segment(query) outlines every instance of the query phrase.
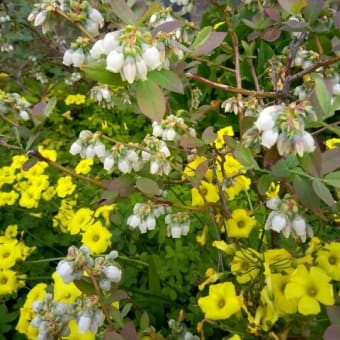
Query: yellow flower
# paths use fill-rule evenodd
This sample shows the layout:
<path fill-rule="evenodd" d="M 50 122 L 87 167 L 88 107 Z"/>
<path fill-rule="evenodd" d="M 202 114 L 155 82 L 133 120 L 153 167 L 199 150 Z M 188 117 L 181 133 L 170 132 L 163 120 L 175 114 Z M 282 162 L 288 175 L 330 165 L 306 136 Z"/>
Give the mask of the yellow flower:
<path fill-rule="evenodd" d="M 327 244 L 317 252 L 317 262 L 318 266 L 322 268 L 333 280 L 340 281 L 340 242 L 332 242 L 328 244 Z"/>
<path fill-rule="evenodd" d="M 204 313 L 206 319 L 217 320 L 223 320 L 228 318 L 234 314 L 240 311 L 242 304 L 242 298 L 236 295 L 234 284 L 230 282 L 223 282 L 225 283 L 215 284 L 209 286 L 209 295 L 198 299 L 198 303 L 200 307 Z"/>
<path fill-rule="evenodd" d="M 325 142 L 327 150 L 328 149 L 334 149 L 338 147 L 340 147 L 340 138 L 332 138 L 330 139 L 329 139 Z"/>
<path fill-rule="evenodd" d="M 73 282 L 66 284 L 64 282 L 60 277 L 57 272 L 52 273 L 52 277 L 54 281 L 53 290 L 53 294 L 54 300 L 60 302 L 64 303 L 68 303 L 70 304 L 74 302 L 76 298 L 80 296 L 82 294 L 80 290 L 77 288 Z"/>
<path fill-rule="evenodd" d="M 235 243 L 227 244 L 225 241 L 221 240 L 215 240 L 212 244 L 212 246 L 222 251 L 228 255 L 234 255 L 236 250 L 236 247 Z"/>
<path fill-rule="evenodd" d="M 7 205 L 9 206 L 14 205 L 19 197 L 19 194 L 15 191 L 13 190 L 9 192 L 0 192 L 0 206 L 4 206 Z"/>
<path fill-rule="evenodd" d="M 56 161 L 57 157 L 57 152 L 55 150 L 51 149 L 45 149 L 41 146 L 38 146 L 38 150 L 41 155 L 46 158 L 52 161 Z"/>
<path fill-rule="evenodd" d="M 27 191 L 21 192 L 21 196 L 19 202 L 19 206 L 24 207 L 29 209 L 33 208 L 37 208 L 39 204 L 38 199 L 37 201 L 34 197 L 34 191 L 28 189 Z"/>
<path fill-rule="evenodd" d="M 227 126 L 217 131 L 217 137 L 214 142 L 215 144 L 216 149 L 220 149 L 225 145 L 224 136 L 234 136 L 234 132 L 232 126 Z"/>
<path fill-rule="evenodd" d="M 208 228 L 205 224 L 201 233 L 201 234 L 196 236 L 196 241 L 202 246 L 204 246 L 206 244 L 206 240 L 208 232 Z"/>
<path fill-rule="evenodd" d="M 85 95 L 80 94 L 76 94 L 74 97 L 74 102 L 76 105 L 80 105 L 85 103 L 86 99 Z"/>
<path fill-rule="evenodd" d="M 18 250 L 14 244 L 18 242 L 8 242 L 4 244 L 0 244 L 0 269 L 8 269 L 14 266 L 17 260 L 20 256 L 20 253 L 18 253 Z"/>
<path fill-rule="evenodd" d="M 104 204 L 106 205 L 99 206 L 96 210 L 94 214 L 94 217 L 98 217 L 101 216 L 104 218 L 105 224 L 105 225 L 109 226 L 111 222 L 110 221 L 110 215 L 112 211 L 116 208 L 116 204 Z"/>
<path fill-rule="evenodd" d="M 261 268 L 260 257 L 259 253 L 251 248 L 244 249 L 235 252 L 235 255 L 231 263 L 231 271 L 236 277 L 237 282 L 242 283 L 240 284 L 246 283 L 255 278 L 259 273 Z"/>
<path fill-rule="evenodd" d="M 244 238 L 248 237 L 251 231 L 256 224 L 256 222 L 255 217 L 249 217 L 247 211 L 243 209 L 235 209 L 232 213 L 232 218 L 227 220 L 226 223 L 227 233 L 228 237 Z"/>
<path fill-rule="evenodd" d="M 228 178 L 225 182 L 226 186 L 225 191 L 227 195 L 228 200 L 233 200 L 241 191 L 250 189 L 249 188 L 251 183 L 251 180 L 247 177 L 242 175 L 230 178 Z"/>
<path fill-rule="evenodd" d="M 93 210 L 92 210 L 88 208 L 80 208 L 73 216 L 69 223 L 68 224 L 68 230 L 72 235 L 77 234 L 82 230 L 84 231 L 88 229 L 88 228 L 93 222 L 93 214 L 94 214 Z"/>
<path fill-rule="evenodd" d="M 187 164 L 183 172 L 183 174 L 182 178 L 185 179 L 188 177 L 190 177 L 190 178 L 195 176 L 196 169 L 200 166 L 199 165 L 206 161 L 208 161 L 206 157 L 202 156 L 198 156 L 192 161 Z"/>
<path fill-rule="evenodd" d="M 291 268 L 292 262 L 292 255 L 285 249 L 282 248 L 278 249 L 270 249 L 265 251 L 264 254 L 264 259 L 265 263 L 269 265 L 270 267 L 271 272 L 281 272 Z"/>
<path fill-rule="evenodd" d="M 70 334 L 67 336 L 63 337 L 63 339 L 72 340 L 93 340 L 95 339 L 95 335 L 90 331 L 89 330 L 83 333 L 80 332 L 78 326 L 78 322 L 77 324 L 76 320 L 73 319 L 69 321 L 68 326 L 70 330 Z"/>
<path fill-rule="evenodd" d="M 16 272 L 9 269 L 4 269 L 6 270 L 0 270 L 0 296 L 3 295 L 11 294 L 17 291 L 18 287 L 17 278 Z"/>
<path fill-rule="evenodd" d="M 327 305 L 334 305 L 333 287 L 329 282 L 331 279 L 323 270 L 318 267 L 311 267 L 309 273 L 305 265 L 299 265 L 292 274 L 290 279 L 285 288 L 284 293 L 288 299 L 296 299 L 299 313 L 305 315 L 318 314 L 320 311 L 320 303 Z"/>
<path fill-rule="evenodd" d="M 206 280 L 201 283 L 198 287 L 199 290 L 203 290 L 206 286 L 207 285 L 215 282 L 219 280 L 223 275 L 223 273 L 219 273 L 217 272 L 212 268 L 208 268 L 206 271 L 205 275 L 207 278 Z"/>
<path fill-rule="evenodd" d="M 87 229 L 82 236 L 82 243 L 87 246 L 88 246 L 92 254 L 97 254 L 105 252 L 110 245 L 111 243 L 111 239 L 112 235 L 108 229 L 102 226 L 102 225 L 99 221 L 94 224 L 88 227 Z"/>
<path fill-rule="evenodd" d="M 201 181 L 201 185 L 200 185 L 199 189 L 195 188 L 192 188 L 191 192 L 192 196 L 192 206 L 204 206 L 205 202 L 215 203 L 219 201 L 219 197 L 218 190 L 216 186 L 205 181 Z M 202 196 L 203 194 L 204 198 Z"/>
<path fill-rule="evenodd" d="M 84 175 L 88 174 L 91 170 L 91 168 L 94 162 L 93 159 L 82 159 L 77 165 L 75 169 L 75 172 L 78 174 L 84 174 Z"/>
<path fill-rule="evenodd" d="M 297 309 L 297 303 L 295 299 L 288 299 L 284 293 L 286 286 L 290 279 L 290 275 L 288 274 L 284 275 L 280 273 L 276 273 L 271 275 L 271 279 L 273 291 L 276 310 L 279 316 L 296 313 Z"/>
<path fill-rule="evenodd" d="M 8 225 L 5 231 L 5 234 L 4 235 L 6 239 L 9 239 L 16 238 L 16 237 L 18 233 L 18 226 L 16 225 Z"/>
<path fill-rule="evenodd" d="M 66 176 L 59 178 L 57 183 L 56 192 L 58 196 L 58 197 L 63 198 L 67 196 L 72 194 L 76 188 L 76 186 L 72 181 L 72 177 L 70 176 Z"/>
<path fill-rule="evenodd" d="M 280 185 L 280 183 L 278 183 L 272 182 L 269 187 L 269 188 L 265 194 L 267 199 L 277 198 L 279 197 Z"/>

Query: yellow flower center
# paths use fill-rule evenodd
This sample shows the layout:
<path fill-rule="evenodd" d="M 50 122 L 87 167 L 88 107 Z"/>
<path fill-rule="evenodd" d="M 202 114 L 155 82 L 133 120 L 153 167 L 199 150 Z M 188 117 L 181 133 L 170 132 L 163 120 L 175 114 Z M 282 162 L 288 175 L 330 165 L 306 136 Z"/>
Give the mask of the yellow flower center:
<path fill-rule="evenodd" d="M 247 262 L 243 262 L 241 266 L 242 270 L 247 271 L 249 268 L 249 264 Z"/>
<path fill-rule="evenodd" d="M 2 277 L 0 281 L 0 284 L 5 285 L 6 285 L 8 281 L 7 277 Z"/>
<path fill-rule="evenodd" d="M 4 252 L 6 253 L 3 253 L 2 257 L 4 258 L 8 258 L 10 255 L 10 253 L 8 252 Z"/>
<path fill-rule="evenodd" d="M 223 308 L 225 305 L 225 299 L 221 298 L 218 300 L 218 308 Z"/>
<path fill-rule="evenodd" d="M 93 235 L 92 239 L 94 242 L 98 242 L 100 238 L 100 236 L 96 234 L 97 235 Z"/>
<path fill-rule="evenodd" d="M 317 289 L 314 287 L 309 287 L 308 292 L 307 292 L 309 296 L 313 297 L 317 295 Z"/>
<path fill-rule="evenodd" d="M 334 265 L 337 263 L 337 260 L 335 256 L 330 256 L 328 259 L 329 264 Z"/>

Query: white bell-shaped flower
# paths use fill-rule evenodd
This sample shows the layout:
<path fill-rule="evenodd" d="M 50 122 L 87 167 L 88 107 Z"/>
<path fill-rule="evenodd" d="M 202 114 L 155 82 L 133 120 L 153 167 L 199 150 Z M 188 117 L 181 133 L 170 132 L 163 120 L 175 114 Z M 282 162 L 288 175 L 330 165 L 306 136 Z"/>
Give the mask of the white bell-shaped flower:
<path fill-rule="evenodd" d="M 67 49 L 64 53 L 63 59 L 62 63 L 67 66 L 68 66 L 72 65 L 73 61 L 72 62 L 72 57 L 74 52 L 75 51 L 71 49 Z"/>
<path fill-rule="evenodd" d="M 271 129 L 263 131 L 261 138 L 261 145 L 269 149 L 277 142 L 279 135 L 277 129 Z"/>
<path fill-rule="evenodd" d="M 302 138 L 305 151 L 309 153 L 313 152 L 314 151 L 316 146 L 315 147 L 315 142 L 313 137 L 312 136 L 309 132 L 304 131 L 303 134 Z"/>
<path fill-rule="evenodd" d="M 136 64 L 137 78 L 138 78 L 142 80 L 146 80 L 147 78 L 147 67 L 145 62 L 143 58 L 139 57 L 137 57 L 136 60 Z"/>
<path fill-rule="evenodd" d="M 260 112 L 258 117 L 255 123 L 255 125 L 260 131 L 264 131 L 273 129 L 275 125 L 276 120 L 282 107 L 279 105 L 273 105 L 266 108 Z"/>
<path fill-rule="evenodd" d="M 96 41 L 94 45 L 92 47 L 90 51 L 90 54 L 93 59 L 97 59 L 101 57 L 105 52 L 103 46 L 103 41 L 101 38 L 100 40 Z"/>
<path fill-rule="evenodd" d="M 103 41 L 103 50 L 104 50 L 106 54 L 108 54 L 112 51 L 118 48 L 119 44 L 119 39 L 120 31 L 113 31 L 115 32 L 110 32 L 105 35 Z"/>
<path fill-rule="evenodd" d="M 118 267 L 111 265 L 110 266 L 104 267 L 103 270 L 104 273 L 107 278 L 112 282 L 118 283 L 121 279 L 122 275 L 122 272 Z"/>
<path fill-rule="evenodd" d="M 82 151 L 82 147 L 83 147 L 81 142 L 78 140 L 76 141 L 71 145 L 70 150 L 69 152 L 73 155 L 81 154 L 79 153 Z"/>
<path fill-rule="evenodd" d="M 120 51 L 116 50 L 112 50 L 108 55 L 106 59 L 106 69 L 111 72 L 116 73 L 120 72 L 124 64 L 124 54 Z"/>
<path fill-rule="evenodd" d="M 303 217 L 299 215 L 295 215 L 291 223 L 292 225 L 293 230 L 297 233 L 296 234 L 300 236 L 301 235 L 306 234 L 306 228 L 307 226 L 305 221 Z"/>
<path fill-rule="evenodd" d="M 45 21 L 48 13 L 48 11 L 44 10 L 42 11 L 40 11 L 35 17 L 34 22 L 34 26 L 38 26 L 42 25 Z"/>
<path fill-rule="evenodd" d="M 88 312 L 84 312 L 79 318 L 78 323 L 78 328 L 80 333 L 84 333 L 88 331 L 90 327 L 91 323 L 91 318 Z"/>
<path fill-rule="evenodd" d="M 122 68 L 122 77 L 130 84 L 132 84 L 134 81 L 136 77 L 136 73 L 137 73 L 135 61 L 133 57 L 129 56 L 125 58 L 123 67 Z"/>
<path fill-rule="evenodd" d="M 96 9 L 92 7 L 88 7 L 88 15 L 90 20 L 91 20 L 95 23 L 100 27 L 102 27 L 104 23 L 104 19 L 101 13 Z"/>
<path fill-rule="evenodd" d="M 109 172 L 112 171 L 112 170 L 114 166 L 115 161 L 113 156 L 114 155 L 110 154 L 106 156 L 104 160 L 103 165 L 104 169 Z"/>
<path fill-rule="evenodd" d="M 153 70 L 157 68 L 161 65 L 161 58 L 159 50 L 154 46 L 147 46 L 144 50 L 143 54 L 143 58 L 147 66 L 150 70 Z"/>
<path fill-rule="evenodd" d="M 85 61 L 85 55 L 82 49 L 83 48 L 79 48 L 73 52 L 72 57 L 72 64 L 76 67 L 78 67 L 82 65 Z"/>

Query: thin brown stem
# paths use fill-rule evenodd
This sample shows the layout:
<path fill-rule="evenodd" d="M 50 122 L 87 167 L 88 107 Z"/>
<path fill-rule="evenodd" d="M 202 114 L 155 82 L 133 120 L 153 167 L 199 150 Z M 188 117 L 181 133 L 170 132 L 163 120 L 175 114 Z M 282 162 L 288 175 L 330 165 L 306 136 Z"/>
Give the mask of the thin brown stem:
<path fill-rule="evenodd" d="M 219 89 L 223 90 L 227 92 L 238 93 L 242 94 L 246 96 L 253 96 L 259 98 L 272 98 L 277 96 L 277 92 L 267 91 L 258 91 L 248 90 L 241 88 L 231 86 L 215 82 L 212 81 L 193 73 L 189 72 L 185 74 L 187 78 L 190 78 L 201 82 L 209 86 L 210 87 Z"/>

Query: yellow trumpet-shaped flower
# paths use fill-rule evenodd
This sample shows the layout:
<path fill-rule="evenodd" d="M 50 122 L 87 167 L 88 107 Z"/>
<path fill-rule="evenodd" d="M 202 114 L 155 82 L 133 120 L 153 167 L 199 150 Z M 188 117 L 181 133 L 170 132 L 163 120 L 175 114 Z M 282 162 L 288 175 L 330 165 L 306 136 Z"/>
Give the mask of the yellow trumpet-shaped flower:
<path fill-rule="evenodd" d="M 205 315 L 205 318 L 213 320 L 221 320 L 226 319 L 230 317 L 234 314 L 240 311 L 242 304 L 242 298 L 236 295 L 235 286 L 230 282 L 225 282 L 218 284 L 210 285 L 209 290 L 209 295 L 198 299 L 198 303 Z"/>
<path fill-rule="evenodd" d="M 331 279 L 323 270 L 317 267 L 311 267 L 309 272 L 305 266 L 305 265 L 300 264 L 292 274 L 290 279 L 285 288 L 284 293 L 288 299 L 296 299 L 299 313 L 305 315 L 318 314 L 320 311 L 320 303 L 327 305 L 333 305 L 334 303 L 333 287 L 329 282 Z"/>

